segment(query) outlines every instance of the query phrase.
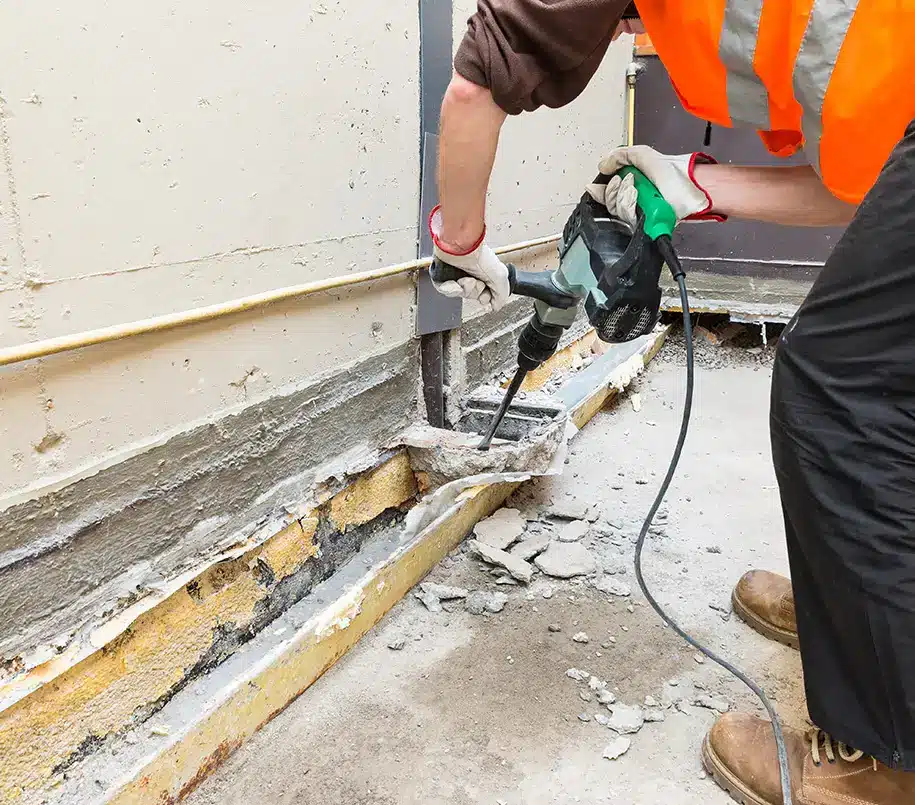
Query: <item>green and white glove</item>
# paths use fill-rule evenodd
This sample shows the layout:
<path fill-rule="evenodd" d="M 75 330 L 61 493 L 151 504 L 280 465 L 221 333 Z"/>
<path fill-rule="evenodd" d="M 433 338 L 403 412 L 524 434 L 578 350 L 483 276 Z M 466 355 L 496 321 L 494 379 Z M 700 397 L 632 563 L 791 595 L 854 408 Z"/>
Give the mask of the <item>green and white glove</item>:
<path fill-rule="evenodd" d="M 454 281 L 434 283 L 436 290 L 443 295 L 449 297 L 475 300 L 490 311 L 499 311 L 508 301 L 511 294 L 508 269 L 493 251 L 484 243 L 485 231 L 473 248 L 463 253 L 456 253 L 445 248 L 441 243 L 439 237 L 442 227 L 440 207 L 435 207 L 430 217 L 429 225 L 434 245 L 434 256 L 444 263 L 464 271 L 471 276 Z"/>
<path fill-rule="evenodd" d="M 725 221 L 726 217 L 712 212 L 713 202 L 707 191 L 696 182 L 694 173 L 696 164 L 717 164 L 713 158 L 701 152 L 679 155 L 665 155 L 648 146 L 638 145 L 616 149 L 600 162 L 599 169 L 601 173 L 612 177 L 607 185 L 588 185 L 587 190 L 594 199 L 607 207 L 611 214 L 634 226 L 637 218 L 637 194 L 632 176 L 622 178 L 616 175 L 622 167 L 631 166 L 637 168 L 650 180 L 675 211 L 678 221 Z"/>

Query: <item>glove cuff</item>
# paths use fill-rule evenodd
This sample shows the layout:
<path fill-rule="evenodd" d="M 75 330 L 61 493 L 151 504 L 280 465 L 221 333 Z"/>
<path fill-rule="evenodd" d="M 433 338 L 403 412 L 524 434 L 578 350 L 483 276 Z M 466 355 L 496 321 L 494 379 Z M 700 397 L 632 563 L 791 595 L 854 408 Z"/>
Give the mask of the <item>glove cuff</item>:
<path fill-rule="evenodd" d="M 441 231 L 442 225 L 441 205 L 437 205 L 433 209 L 430 214 L 428 223 L 431 236 L 435 247 L 444 254 L 456 257 L 462 257 L 470 255 L 479 249 L 485 240 L 486 232 L 485 225 L 481 235 L 471 248 L 464 251 L 457 252 L 443 245 L 438 235 Z"/>
<path fill-rule="evenodd" d="M 713 208 L 713 201 L 707 190 L 698 183 L 695 176 L 695 166 L 698 164 L 718 164 L 718 161 L 710 155 L 703 152 L 696 152 L 691 155 L 687 168 L 688 176 L 697 189 L 701 191 L 707 200 L 707 206 L 702 210 L 687 217 L 685 220 L 690 221 L 710 221 L 723 222 L 727 221 L 727 216 L 711 212 Z"/>

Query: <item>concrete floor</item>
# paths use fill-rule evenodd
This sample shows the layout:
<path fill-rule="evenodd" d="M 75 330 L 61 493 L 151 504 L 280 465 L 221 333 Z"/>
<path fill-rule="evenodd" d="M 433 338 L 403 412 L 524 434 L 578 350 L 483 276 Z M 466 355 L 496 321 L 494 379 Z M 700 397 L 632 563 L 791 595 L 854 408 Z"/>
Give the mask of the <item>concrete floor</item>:
<path fill-rule="evenodd" d="M 602 759 L 603 749 L 616 735 L 592 720 L 584 724 L 578 716 L 606 711 L 579 698 L 583 686 L 566 677 L 566 669 L 580 667 L 608 681 L 621 702 L 640 705 L 646 698 L 690 697 L 693 685 L 744 710 L 759 711 L 753 697 L 710 663 L 697 663 L 695 653 L 665 629 L 636 592 L 631 599 L 609 597 L 582 581 L 560 582 L 538 575 L 530 588 L 499 586 L 511 599 L 500 615 L 472 616 L 459 608 L 433 615 L 412 597 L 404 601 L 349 655 L 236 754 L 187 801 L 191 805 L 228 805 L 314 803 L 341 805 L 555 805 L 610 802 L 625 805 L 713 805 L 730 801 L 701 771 L 699 745 L 715 714 L 699 707 L 667 710 L 665 722 L 647 724 L 633 738 L 631 750 L 617 762 Z M 805 717 L 797 653 L 766 641 L 734 618 L 711 607 L 728 608 L 731 587 L 744 571 L 757 566 L 784 572 L 786 565 L 777 495 L 769 455 L 767 428 L 769 369 L 765 357 L 722 346 L 698 368 L 694 426 L 668 504 L 670 515 L 665 535 L 654 540 L 646 551 L 646 577 L 659 598 L 691 632 L 748 670 L 774 696 L 788 723 L 803 725 Z M 569 492 L 601 504 L 604 518 L 620 527 L 610 538 L 585 537 L 585 542 L 605 565 L 631 561 L 632 540 L 669 459 L 678 427 L 685 378 L 675 343 L 636 384 L 642 408 L 636 413 L 629 397 L 595 418 L 574 442 L 571 460 L 563 477 L 529 484 L 513 503 L 527 512 Z M 475 589 L 496 587 L 485 567 L 458 551 L 434 571 L 430 579 Z M 591 637 L 588 645 L 571 641 L 582 630 Z M 399 638 L 407 641 L 403 651 L 387 647 Z M 621 579 L 636 586 L 631 568 Z"/>

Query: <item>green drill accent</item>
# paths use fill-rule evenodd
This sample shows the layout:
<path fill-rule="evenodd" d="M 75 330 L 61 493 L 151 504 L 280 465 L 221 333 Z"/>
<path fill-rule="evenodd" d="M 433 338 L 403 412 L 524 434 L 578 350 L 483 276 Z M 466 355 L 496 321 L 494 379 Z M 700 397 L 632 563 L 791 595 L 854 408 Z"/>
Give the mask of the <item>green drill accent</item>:
<path fill-rule="evenodd" d="M 677 223 L 676 215 L 673 209 L 660 193 L 655 185 L 640 171 L 633 167 L 623 167 L 618 174 L 622 179 L 631 174 L 634 178 L 634 184 L 639 197 L 637 203 L 644 215 L 644 232 L 654 241 L 664 235 L 671 237 Z"/>

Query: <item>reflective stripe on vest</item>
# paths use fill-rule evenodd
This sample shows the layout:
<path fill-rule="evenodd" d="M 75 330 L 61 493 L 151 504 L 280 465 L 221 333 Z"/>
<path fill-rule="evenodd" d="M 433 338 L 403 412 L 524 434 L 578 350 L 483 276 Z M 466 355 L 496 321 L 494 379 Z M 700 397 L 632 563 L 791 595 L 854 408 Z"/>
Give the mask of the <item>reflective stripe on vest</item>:
<path fill-rule="evenodd" d="M 803 41 L 795 65 L 793 83 L 796 98 L 803 108 L 802 129 L 805 139 L 805 153 L 816 171 L 820 174 L 820 143 L 823 131 L 823 112 L 825 96 L 844 40 L 858 5 L 857 0 L 816 0 L 812 9 Z"/>
<path fill-rule="evenodd" d="M 719 57 L 727 69 L 726 88 L 729 114 L 732 121 L 751 124 L 762 130 L 769 130 L 769 107 L 767 90 L 755 71 L 753 66 L 758 39 L 763 0 L 727 0 L 719 46 Z"/>
<path fill-rule="evenodd" d="M 826 93 L 841 47 L 858 5 L 857 0 L 815 0 L 809 17 L 805 34 L 796 61 L 793 76 L 794 95 L 803 108 L 802 129 L 806 142 L 805 151 L 813 167 L 820 172 L 820 141 L 823 130 L 822 115 Z M 728 112 L 732 122 L 750 124 L 763 131 L 770 128 L 769 94 L 753 67 L 758 39 L 763 0 L 726 0 L 719 50 L 719 57 L 726 68 Z"/>

